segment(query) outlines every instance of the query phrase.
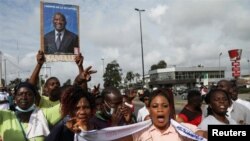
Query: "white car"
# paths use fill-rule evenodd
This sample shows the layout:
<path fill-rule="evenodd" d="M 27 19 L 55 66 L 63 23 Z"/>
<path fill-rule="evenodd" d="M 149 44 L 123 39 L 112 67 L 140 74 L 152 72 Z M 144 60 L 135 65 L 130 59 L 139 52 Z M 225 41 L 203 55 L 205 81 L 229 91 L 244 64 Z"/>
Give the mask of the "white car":
<path fill-rule="evenodd" d="M 181 99 L 186 100 L 187 100 L 187 97 L 188 93 L 184 92 L 186 93 L 181 94 Z"/>

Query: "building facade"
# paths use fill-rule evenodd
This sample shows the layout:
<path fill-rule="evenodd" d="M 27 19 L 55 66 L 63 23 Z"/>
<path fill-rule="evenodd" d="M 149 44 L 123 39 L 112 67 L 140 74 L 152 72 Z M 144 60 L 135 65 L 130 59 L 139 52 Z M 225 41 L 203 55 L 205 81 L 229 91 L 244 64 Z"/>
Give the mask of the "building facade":
<path fill-rule="evenodd" d="M 168 68 L 160 69 L 149 71 L 148 78 L 146 79 L 149 79 L 148 85 L 150 88 L 157 87 L 183 87 L 190 88 L 194 87 L 198 84 L 209 85 L 215 84 L 218 80 L 222 79 L 225 77 L 225 73 L 226 67 L 170 67 Z"/>

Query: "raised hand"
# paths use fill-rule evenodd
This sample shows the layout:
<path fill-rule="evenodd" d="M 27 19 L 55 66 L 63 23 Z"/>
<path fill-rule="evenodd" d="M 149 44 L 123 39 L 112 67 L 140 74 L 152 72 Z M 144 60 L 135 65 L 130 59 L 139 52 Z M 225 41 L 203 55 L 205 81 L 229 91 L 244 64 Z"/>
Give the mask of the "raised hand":
<path fill-rule="evenodd" d="M 83 66 L 84 57 L 83 57 L 81 53 L 77 54 L 79 55 L 76 55 L 74 59 L 75 59 L 75 62 L 78 67 L 79 71 L 79 74 L 83 72 L 84 71 Z"/>
<path fill-rule="evenodd" d="M 80 75 L 81 75 L 81 79 L 88 81 L 92 80 L 91 79 L 91 74 L 93 74 L 97 72 L 96 70 L 91 70 L 92 66 L 90 66 L 86 68 Z"/>
<path fill-rule="evenodd" d="M 94 90 L 93 88 L 92 93 L 94 96 L 98 96 L 96 95 L 100 94 L 100 82 L 97 86 L 95 84 L 94 86 Z"/>
<path fill-rule="evenodd" d="M 84 69 L 82 69 L 83 71 L 78 75 L 77 76 L 74 81 L 74 85 L 78 85 L 79 86 L 85 90 L 89 89 L 88 88 L 87 86 L 87 82 L 91 80 L 91 74 L 98 72 L 95 70 L 91 70 L 92 66 L 89 66 L 88 68 L 84 70 Z"/>
<path fill-rule="evenodd" d="M 37 62 L 38 64 L 43 65 L 45 61 L 45 59 L 44 52 L 40 50 L 39 50 L 36 56 Z"/>
<path fill-rule="evenodd" d="M 40 50 L 39 50 L 36 56 L 37 63 L 34 70 L 33 71 L 30 77 L 29 82 L 31 84 L 36 86 L 36 85 L 39 81 L 38 82 L 39 78 L 39 74 L 43 64 L 44 64 L 45 60 L 44 52 Z"/>
<path fill-rule="evenodd" d="M 81 53 L 80 52 L 77 56 L 76 54 L 74 59 L 76 63 L 78 66 L 83 64 L 84 57 L 83 57 Z"/>
<path fill-rule="evenodd" d="M 126 101 L 122 106 L 121 110 L 126 123 L 129 124 L 132 122 L 132 110 L 130 106 L 131 105 L 132 106 L 134 105 L 128 104 Z"/>
<path fill-rule="evenodd" d="M 66 127 L 72 131 L 72 132 L 77 133 L 81 132 L 82 131 L 87 131 L 87 125 L 86 125 L 82 122 L 76 118 L 72 118 L 66 122 Z"/>
<path fill-rule="evenodd" d="M 116 111 L 112 113 L 111 120 L 112 121 L 111 125 L 113 126 L 117 126 L 121 120 L 123 116 L 121 108 L 121 104 L 120 106 L 118 106 L 116 110 L 114 110 Z"/>

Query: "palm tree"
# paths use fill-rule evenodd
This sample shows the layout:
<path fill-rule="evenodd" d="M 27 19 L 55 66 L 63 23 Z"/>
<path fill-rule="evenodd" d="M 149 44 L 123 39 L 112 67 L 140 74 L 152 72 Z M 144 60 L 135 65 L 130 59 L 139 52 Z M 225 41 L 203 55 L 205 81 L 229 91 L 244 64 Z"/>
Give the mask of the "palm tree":
<path fill-rule="evenodd" d="M 139 79 L 140 81 L 140 74 L 139 73 L 135 73 L 134 75 L 136 79 L 136 84 L 138 81 Z"/>
<path fill-rule="evenodd" d="M 128 71 L 130 72 L 127 72 L 126 77 L 126 78 L 131 84 L 132 79 L 133 81 L 135 76 L 132 71 Z"/>

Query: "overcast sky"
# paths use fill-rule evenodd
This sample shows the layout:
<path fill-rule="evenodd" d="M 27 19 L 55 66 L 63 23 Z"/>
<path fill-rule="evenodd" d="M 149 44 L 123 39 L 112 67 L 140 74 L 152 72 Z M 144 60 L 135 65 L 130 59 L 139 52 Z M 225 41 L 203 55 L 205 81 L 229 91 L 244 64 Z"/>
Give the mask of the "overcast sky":
<path fill-rule="evenodd" d="M 142 13 L 142 28 L 144 52 L 145 74 L 150 69 L 151 65 L 158 63 L 161 60 L 165 60 L 169 66 L 174 65 L 184 67 L 196 66 L 199 64 L 209 67 L 219 67 L 219 55 L 222 51 L 221 62 L 221 66 L 226 67 L 226 77 L 232 77 L 231 64 L 229 59 L 228 50 L 235 49 L 242 49 L 241 68 L 241 74 L 250 74 L 248 59 L 250 59 L 250 1 L 244 0 L 140 0 L 49 0 L 45 2 L 79 5 L 80 9 L 80 44 L 81 52 L 84 56 L 84 66 L 91 66 L 99 72 L 92 76 L 91 86 L 103 82 L 102 76 L 103 72 L 102 57 L 105 66 L 113 60 L 115 60 L 119 63 L 124 75 L 129 71 L 142 74 L 140 31 L 139 18 L 139 13 L 133 9 L 137 8 L 147 10 Z M 40 47 L 40 0 L 1 0 L 0 9 L 0 50 L 4 55 L 3 59 L 7 59 L 7 81 L 11 80 L 18 76 L 18 70 L 20 71 L 19 75 L 23 78 L 29 77 L 36 63 L 35 56 Z M 62 84 L 67 79 L 73 79 L 76 75 L 78 71 L 74 62 L 60 63 L 48 63 L 47 66 L 52 68 L 46 72 L 59 78 Z M 40 73 L 45 75 L 45 69 Z M 3 77 L 5 76 L 3 71 Z"/>

